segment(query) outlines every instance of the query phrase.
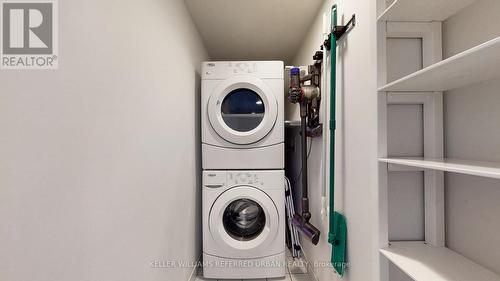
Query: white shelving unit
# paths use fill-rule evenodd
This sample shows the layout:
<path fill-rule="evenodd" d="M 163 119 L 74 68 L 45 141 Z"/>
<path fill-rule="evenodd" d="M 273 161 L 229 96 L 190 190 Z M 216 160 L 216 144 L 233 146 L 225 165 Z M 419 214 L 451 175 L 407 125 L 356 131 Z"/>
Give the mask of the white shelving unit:
<path fill-rule="evenodd" d="M 492 281 L 499 281 L 500 277 L 491 271 L 484 268 L 459 254 L 444 247 L 436 247 L 428 245 L 423 242 L 392 242 L 389 247 L 380 250 L 381 254 L 383 255 L 414 280 L 419 281 L 469 281 L 473 280 Z"/>
<path fill-rule="evenodd" d="M 466 160 L 441 158 L 439 159 L 409 158 L 380 158 L 379 161 L 384 163 L 400 165 L 412 167 L 442 171 L 464 174 L 492 178 L 500 179 L 500 163 L 471 161 Z"/>
<path fill-rule="evenodd" d="M 441 22 L 473 3 L 476 0 L 396 0 L 388 5 L 386 0 L 377 0 L 380 14 L 378 18 L 378 71 L 380 76 L 378 80 L 379 121 L 379 186 L 378 190 L 379 260 L 380 269 L 377 281 L 400 281 L 390 279 L 390 262 L 415 281 L 500 281 L 499 275 L 446 247 L 445 220 L 444 172 L 456 173 L 489 178 L 500 179 L 500 163 L 471 161 L 466 159 L 452 159 L 444 158 L 443 123 L 443 92 L 500 77 L 500 37 L 493 39 L 442 61 L 442 37 Z M 389 242 L 389 207 L 390 181 L 390 173 L 401 172 L 423 172 L 424 209 L 425 217 L 425 241 Z M 388 145 L 390 136 L 388 132 L 389 108 L 393 105 L 422 105 L 423 143 L 423 157 L 413 157 L 409 154 L 402 157 L 390 157 Z M 422 40 L 422 69 L 388 83 L 388 41 L 396 38 L 417 38 Z M 407 184 L 398 174 L 398 185 Z"/>
<path fill-rule="evenodd" d="M 500 77 L 500 37 L 499 37 L 442 61 L 386 85 L 378 90 L 381 92 L 394 92 L 421 91 L 425 92 L 438 91 L 445 91 L 457 88 L 498 77 Z"/>
<path fill-rule="evenodd" d="M 379 21 L 442 21 L 474 2 L 476 0 L 417 0 L 395 0 L 378 18 Z"/>

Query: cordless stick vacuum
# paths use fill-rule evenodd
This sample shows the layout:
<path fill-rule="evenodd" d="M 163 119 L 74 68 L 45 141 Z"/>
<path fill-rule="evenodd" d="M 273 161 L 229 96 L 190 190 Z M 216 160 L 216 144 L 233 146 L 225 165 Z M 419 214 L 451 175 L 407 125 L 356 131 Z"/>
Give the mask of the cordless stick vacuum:
<path fill-rule="evenodd" d="M 301 158 L 302 166 L 301 170 L 302 186 L 302 202 L 301 206 L 302 210 L 300 215 L 295 214 L 293 218 L 293 224 L 315 245 L 319 243 L 320 232 L 315 226 L 310 223 L 311 214 L 309 209 L 308 190 L 308 166 L 307 137 L 314 137 L 321 136 L 322 132 L 322 126 L 319 121 L 320 89 L 320 83 L 321 68 L 323 53 L 319 51 L 314 56 L 315 64 L 308 67 L 308 74 L 301 77 L 300 68 L 291 68 L 290 76 L 289 100 L 293 103 L 298 103 L 300 106 L 301 128 Z M 310 85 L 303 84 L 309 81 Z"/>

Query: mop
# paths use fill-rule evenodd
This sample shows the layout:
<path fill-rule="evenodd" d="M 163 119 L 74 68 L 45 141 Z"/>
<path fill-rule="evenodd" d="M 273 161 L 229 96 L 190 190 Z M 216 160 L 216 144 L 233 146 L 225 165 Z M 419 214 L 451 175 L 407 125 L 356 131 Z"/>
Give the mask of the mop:
<path fill-rule="evenodd" d="M 337 7 L 335 4 L 332 8 L 332 15 L 330 42 L 329 41 L 331 64 L 330 102 L 330 167 L 329 171 L 330 177 L 329 183 L 330 187 L 330 198 L 329 203 L 330 207 L 329 214 L 329 227 L 328 242 L 332 245 L 331 262 L 332 265 L 340 276 L 343 276 L 346 266 L 347 225 L 345 216 L 335 211 L 334 207 L 335 173 L 335 140 L 336 118 L 336 54 L 337 40 L 339 39 L 347 32 L 350 25 L 355 26 L 355 16 L 344 26 L 337 26 Z"/>
<path fill-rule="evenodd" d="M 292 222 L 293 218 L 295 214 L 294 208 L 293 197 L 290 180 L 285 176 L 285 204 L 286 209 L 287 219 L 288 228 L 290 232 L 289 234 L 291 239 L 292 256 L 295 258 L 300 258 L 302 255 L 301 248 L 298 231 L 294 224 Z"/>

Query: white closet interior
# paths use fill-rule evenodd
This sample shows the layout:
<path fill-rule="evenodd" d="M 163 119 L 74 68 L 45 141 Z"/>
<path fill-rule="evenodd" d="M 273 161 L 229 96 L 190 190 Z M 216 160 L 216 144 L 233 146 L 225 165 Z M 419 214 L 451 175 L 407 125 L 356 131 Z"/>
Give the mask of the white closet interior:
<path fill-rule="evenodd" d="M 495 107 L 500 101 L 500 22 L 494 12 L 500 10 L 500 2 L 488 0 L 398 0 L 392 1 L 378 0 L 378 45 L 379 185 L 380 281 L 500 280 L 500 234 L 500 147 L 500 108 Z"/>

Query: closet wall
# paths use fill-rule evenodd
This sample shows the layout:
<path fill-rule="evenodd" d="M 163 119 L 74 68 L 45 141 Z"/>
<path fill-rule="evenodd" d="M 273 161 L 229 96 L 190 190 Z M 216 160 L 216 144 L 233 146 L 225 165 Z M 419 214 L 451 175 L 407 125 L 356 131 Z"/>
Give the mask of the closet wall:
<path fill-rule="evenodd" d="M 311 263 L 318 280 L 336 280 L 359 281 L 373 280 L 375 266 L 373 253 L 377 251 L 375 247 L 374 224 L 376 213 L 372 211 L 377 183 L 376 140 L 377 120 L 376 72 L 376 26 L 372 24 L 376 19 L 376 2 L 371 0 L 350 1 L 346 0 L 333 1 L 329 0 L 324 5 L 310 29 L 309 37 L 304 38 L 304 43 L 293 60 L 294 65 L 307 65 L 313 62 L 312 57 L 323 42 L 323 19 L 325 15 L 325 23 L 329 28 L 330 24 L 331 7 L 335 2 L 338 6 L 338 24 L 345 24 L 354 13 L 357 19 L 356 27 L 339 42 L 337 72 L 338 93 L 337 134 L 335 209 L 346 215 L 348 227 L 348 260 L 350 267 L 343 278 L 339 277 L 329 265 L 332 246 L 328 243 L 328 216 L 321 217 L 321 191 L 325 182 L 322 178 L 322 160 L 329 152 L 323 149 L 321 137 L 313 140 L 309 163 L 309 198 L 313 224 L 321 230 L 321 239 L 316 247 L 304 238 L 302 242 L 307 258 Z M 324 98 L 321 111 L 328 114 L 329 88 L 323 91 Z M 323 74 L 329 84 L 330 70 Z M 329 53 L 326 57 L 327 69 L 330 69 Z M 328 135 L 328 125 L 325 125 L 325 135 Z M 321 122 L 328 124 L 324 117 Z"/>
<path fill-rule="evenodd" d="M 11 281 L 35 280 L 40 281 L 87 281 L 188 280 L 193 268 L 153 268 L 155 261 L 197 261 L 201 252 L 201 220 L 199 98 L 200 81 L 199 68 L 202 61 L 207 59 L 207 53 L 182 0 L 103 1 L 95 0 L 65 0 L 59 1 L 60 19 L 59 35 L 60 43 L 59 69 L 50 71 L 0 71 L 0 279 Z"/>
<path fill-rule="evenodd" d="M 448 173 L 445 176 L 446 211 L 446 239 L 448 247 L 472 259 L 478 263 L 500 274 L 500 180 Z M 471 159 L 472 160 L 500 162 L 500 80 L 496 79 L 446 92 L 444 98 L 445 156 L 449 158 Z M 496 0 L 480 0 L 445 21 L 443 25 L 443 56 L 447 58 L 464 50 L 500 36 L 500 2 Z"/>
<path fill-rule="evenodd" d="M 425 203 L 424 188 L 425 176 L 423 171 L 412 171 L 403 169 L 399 171 L 392 171 L 387 175 L 388 203 L 388 235 L 389 241 L 425 241 Z M 424 157 L 424 106 L 420 104 L 388 104 L 387 109 L 387 153 L 389 157 Z M 391 82 L 423 68 L 423 38 L 408 38 L 388 37 L 386 42 L 387 46 L 387 81 Z M 389 266 L 389 281 L 409 281 L 413 280 L 392 263 Z"/>

